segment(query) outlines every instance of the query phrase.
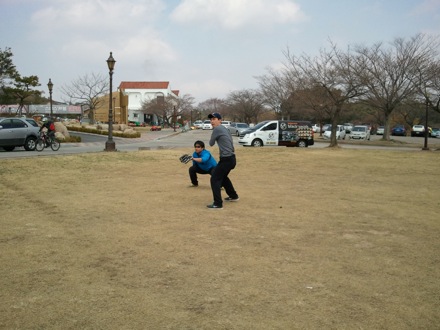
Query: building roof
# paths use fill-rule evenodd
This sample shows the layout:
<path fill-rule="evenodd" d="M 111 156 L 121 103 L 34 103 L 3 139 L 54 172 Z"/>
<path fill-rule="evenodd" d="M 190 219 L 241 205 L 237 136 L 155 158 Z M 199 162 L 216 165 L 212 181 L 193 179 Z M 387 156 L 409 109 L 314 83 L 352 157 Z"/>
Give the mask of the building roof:
<path fill-rule="evenodd" d="M 169 82 L 165 81 L 153 82 L 128 82 L 124 81 L 120 83 L 119 88 L 119 89 L 123 90 L 128 89 L 168 89 L 169 85 Z"/>

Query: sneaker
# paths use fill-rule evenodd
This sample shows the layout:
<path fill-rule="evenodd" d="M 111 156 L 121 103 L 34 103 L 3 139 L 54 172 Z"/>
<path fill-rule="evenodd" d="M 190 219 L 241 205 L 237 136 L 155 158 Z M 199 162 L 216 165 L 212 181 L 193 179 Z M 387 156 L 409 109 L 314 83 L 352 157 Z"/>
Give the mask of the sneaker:
<path fill-rule="evenodd" d="M 192 184 L 188 187 L 198 187 L 198 185 Z"/>
<path fill-rule="evenodd" d="M 214 204 L 210 204 L 206 206 L 208 207 L 206 208 L 213 209 L 223 209 L 223 208 L 222 206 L 218 206 Z"/>
<path fill-rule="evenodd" d="M 239 200 L 239 199 L 238 195 L 236 198 L 227 197 L 223 200 L 230 202 L 235 202 Z"/>

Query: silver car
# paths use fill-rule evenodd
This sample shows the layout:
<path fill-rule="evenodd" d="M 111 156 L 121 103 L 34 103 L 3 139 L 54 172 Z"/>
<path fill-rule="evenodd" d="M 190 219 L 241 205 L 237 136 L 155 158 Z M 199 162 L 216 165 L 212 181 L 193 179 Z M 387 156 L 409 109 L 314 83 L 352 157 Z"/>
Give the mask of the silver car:
<path fill-rule="evenodd" d="M 356 125 L 358 126 L 354 126 L 352 130 L 350 136 L 349 134 L 349 139 L 366 140 L 370 140 L 370 131 L 368 127 L 369 126 L 361 125 Z"/>
<path fill-rule="evenodd" d="M 210 120 L 205 120 L 203 123 L 202 129 L 205 130 L 209 130 L 214 128 L 212 126 Z"/>
<path fill-rule="evenodd" d="M 228 128 L 231 135 L 240 136 L 240 133 L 248 129 L 249 129 L 249 125 L 245 123 L 238 123 L 232 122 L 234 123 L 231 123 L 229 128 Z"/>
<path fill-rule="evenodd" d="M 197 128 L 198 129 L 202 129 L 203 127 L 203 121 L 199 120 L 196 120 L 193 124 L 193 126 Z"/>
<path fill-rule="evenodd" d="M 384 133 L 384 126 L 380 126 L 377 128 L 376 135 L 383 135 Z"/>
<path fill-rule="evenodd" d="M 26 151 L 31 151 L 35 150 L 36 144 L 37 139 L 39 135 L 39 126 L 35 127 L 32 119 L 28 121 L 24 118 L 0 118 L 0 147 L 7 151 L 13 151 L 17 147 L 24 147 Z"/>

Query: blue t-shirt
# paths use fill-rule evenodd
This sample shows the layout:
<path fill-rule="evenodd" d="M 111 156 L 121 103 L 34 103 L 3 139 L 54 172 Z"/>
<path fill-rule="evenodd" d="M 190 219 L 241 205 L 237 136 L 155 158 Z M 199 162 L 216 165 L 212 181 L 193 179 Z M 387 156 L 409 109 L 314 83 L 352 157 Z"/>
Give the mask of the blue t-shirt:
<path fill-rule="evenodd" d="M 217 166 L 217 163 L 215 159 L 208 150 L 204 149 L 199 153 L 195 152 L 193 154 L 193 158 L 201 158 L 203 162 L 195 162 L 194 159 L 192 164 L 197 166 L 201 169 L 209 172 L 212 168 Z"/>

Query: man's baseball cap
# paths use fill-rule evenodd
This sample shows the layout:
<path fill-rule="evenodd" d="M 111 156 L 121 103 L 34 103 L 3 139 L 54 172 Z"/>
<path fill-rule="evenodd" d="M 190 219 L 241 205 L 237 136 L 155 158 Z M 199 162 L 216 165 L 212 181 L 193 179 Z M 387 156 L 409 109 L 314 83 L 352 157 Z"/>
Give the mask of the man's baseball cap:
<path fill-rule="evenodd" d="M 216 113 L 209 114 L 208 117 L 210 119 L 216 117 L 214 118 L 222 119 L 221 115 L 219 113 L 215 112 Z"/>

